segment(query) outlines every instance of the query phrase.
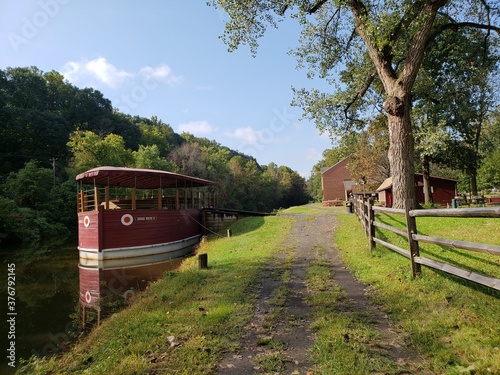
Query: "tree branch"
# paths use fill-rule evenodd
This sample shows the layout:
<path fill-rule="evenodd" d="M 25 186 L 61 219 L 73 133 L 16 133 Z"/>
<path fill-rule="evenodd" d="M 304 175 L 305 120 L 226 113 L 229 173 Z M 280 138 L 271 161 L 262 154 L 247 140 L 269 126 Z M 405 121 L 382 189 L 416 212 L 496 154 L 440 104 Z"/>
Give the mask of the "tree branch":
<path fill-rule="evenodd" d="M 390 43 L 396 41 L 400 35 L 401 30 L 409 27 L 409 26 L 421 12 L 423 8 L 424 3 L 421 1 L 416 1 L 405 14 L 401 19 L 395 26 L 390 35 L 389 39 Z"/>
<path fill-rule="evenodd" d="M 359 90 L 351 101 L 347 103 L 346 107 L 344 109 L 344 113 L 347 119 L 358 121 L 361 121 L 352 118 L 348 115 L 348 111 L 350 107 L 354 104 L 359 97 L 363 97 L 373 82 L 376 76 L 377 75 L 373 74 L 371 75 L 370 75 L 365 83 L 365 85 Z"/>
<path fill-rule="evenodd" d="M 332 21 L 337 14 L 341 14 L 340 13 L 341 8 L 339 6 L 330 18 L 326 23 L 323 29 L 324 32 L 326 33 L 329 26 Z"/>
<path fill-rule="evenodd" d="M 313 7 L 308 9 L 307 12 L 308 14 L 312 14 L 319 10 L 327 1 L 328 0 L 320 0 L 320 1 L 313 6 Z"/>
<path fill-rule="evenodd" d="M 425 5 L 422 10 L 424 16 L 422 24 L 419 30 L 414 34 L 408 47 L 407 62 L 404 66 L 400 75 L 401 82 L 410 87 L 412 86 L 415 80 L 423 58 L 425 49 L 429 42 L 437 12 L 446 2 L 446 0 L 437 0 Z"/>
<path fill-rule="evenodd" d="M 362 98 L 364 96 L 366 92 L 369 88 L 373 82 L 376 76 L 376 74 L 371 74 L 373 75 L 370 75 L 365 83 L 365 84 L 361 90 L 360 89 L 359 94 Z"/>
<path fill-rule="evenodd" d="M 284 16 L 285 13 L 288 8 L 288 4 L 285 4 L 283 7 L 278 13 L 280 16 Z"/>
<path fill-rule="evenodd" d="M 451 23 L 443 25 L 438 29 L 434 36 L 434 37 L 440 34 L 444 31 L 447 30 L 451 30 L 455 31 L 460 28 L 470 27 L 473 28 L 480 29 L 497 32 L 500 36 L 500 27 L 495 26 L 493 25 L 489 25 L 471 22 L 461 22 L 457 23 Z"/>

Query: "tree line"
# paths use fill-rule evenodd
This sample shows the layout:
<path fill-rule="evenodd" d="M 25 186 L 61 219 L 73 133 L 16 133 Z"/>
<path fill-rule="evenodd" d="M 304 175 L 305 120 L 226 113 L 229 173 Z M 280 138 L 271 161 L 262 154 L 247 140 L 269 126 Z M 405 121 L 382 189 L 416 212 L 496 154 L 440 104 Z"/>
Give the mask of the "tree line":
<path fill-rule="evenodd" d="M 72 85 L 57 71 L 44 72 L 35 67 L 0 69 L 0 233 L 4 237 L 1 244 L 41 249 L 60 244 L 76 233 L 75 175 L 84 171 L 102 165 L 158 169 L 179 173 L 214 181 L 220 207 L 268 212 L 283 207 L 307 203 L 310 199 L 304 178 L 287 166 L 279 166 L 274 163 L 260 165 L 255 158 L 221 145 L 215 141 L 196 137 L 190 133 L 176 134 L 171 126 L 156 117 L 148 118 L 128 115 L 113 109 L 112 103 L 97 90 L 90 88 L 81 89 Z"/>

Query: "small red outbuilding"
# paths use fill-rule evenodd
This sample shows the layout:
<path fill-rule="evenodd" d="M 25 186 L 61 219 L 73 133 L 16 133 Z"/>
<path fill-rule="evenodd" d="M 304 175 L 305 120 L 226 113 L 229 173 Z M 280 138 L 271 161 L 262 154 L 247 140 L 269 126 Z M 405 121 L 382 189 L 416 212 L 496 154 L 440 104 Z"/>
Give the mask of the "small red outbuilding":
<path fill-rule="evenodd" d="M 457 180 L 450 179 L 431 176 L 430 179 L 432 199 L 432 202 L 443 206 L 452 205 L 452 200 L 457 194 Z M 389 177 L 381 184 L 377 190 L 380 202 L 386 207 L 392 207 L 393 202 L 392 189 L 392 177 Z M 425 203 L 423 187 L 423 174 L 415 174 L 415 192 L 417 203 Z"/>

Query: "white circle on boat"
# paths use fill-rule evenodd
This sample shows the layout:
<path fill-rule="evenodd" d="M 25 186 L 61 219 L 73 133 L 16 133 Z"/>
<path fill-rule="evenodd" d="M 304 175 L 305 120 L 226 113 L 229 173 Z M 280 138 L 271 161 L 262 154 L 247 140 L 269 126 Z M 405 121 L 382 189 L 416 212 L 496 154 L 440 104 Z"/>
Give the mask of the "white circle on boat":
<path fill-rule="evenodd" d="M 121 223 L 126 226 L 128 226 L 132 224 L 134 220 L 132 215 L 128 214 L 124 214 L 121 219 Z"/>
<path fill-rule="evenodd" d="M 89 227 L 90 223 L 90 219 L 89 216 L 85 216 L 83 222 L 85 227 Z"/>
<path fill-rule="evenodd" d="M 92 296 L 90 292 L 88 291 L 86 291 L 85 296 L 85 300 L 88 304 L 89 303 L 92 301 Z"/>
<path fill-rule="evenodd" d="M 135 294 L 133 290 L 130 289 L 128 290 L 123 293 L 123 297 L 127 300 L 133 300 L 135 296 Z"/>

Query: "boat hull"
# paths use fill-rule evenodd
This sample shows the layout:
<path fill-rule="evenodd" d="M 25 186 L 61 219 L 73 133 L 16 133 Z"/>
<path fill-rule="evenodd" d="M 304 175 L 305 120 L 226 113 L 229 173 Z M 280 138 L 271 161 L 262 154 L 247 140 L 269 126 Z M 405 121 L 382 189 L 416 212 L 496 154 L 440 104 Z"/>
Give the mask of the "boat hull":
<path fill-rule="evenodd" d="M 162 263 L 169 259 L 182 257 L 192 252 L 195 247 L 199 243 L 200 235 L 196 235 L 185 239 L 174 241 L 168 243 L 131 247 L 123 248 L 105 249 L 101 251 L 97 251 L 92 249 L 85 249 L 79 248 L 79 265 L 83 268 L 97 268 L 105 270 L 152 265 L 158 263 Z"/>
<path fill-rule="evenodd" d="M 149 281 L 157 279 L 166 271 L 177 267 L 180 259 L 194 252 L 201 236 L 198 218 L 199 210 L 120 210 L 114 211 L 101 209 L 97 211 L 79 213 L 79 248 L 80 301 L 84 306 L 99 308 L 119 297 L 131 298 L 136 291 L 145 287 Z"/>

